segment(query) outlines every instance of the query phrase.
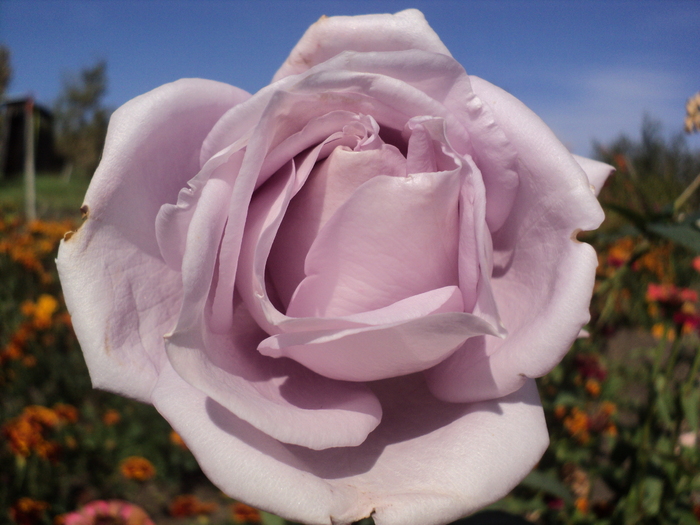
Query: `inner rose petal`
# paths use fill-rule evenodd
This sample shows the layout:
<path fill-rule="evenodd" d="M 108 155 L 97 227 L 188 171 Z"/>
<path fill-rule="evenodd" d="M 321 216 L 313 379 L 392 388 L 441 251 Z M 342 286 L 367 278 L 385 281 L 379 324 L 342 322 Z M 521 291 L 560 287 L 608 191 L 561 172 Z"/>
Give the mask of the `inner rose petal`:
<path fill-rule="evenodd" d="M 417 174 L 407 177 L 376 176 L 361 185 L 339 209 L 320 231 L 307 255 L 305 266 L 306 277 L 298 287 L 290 303 L 287 315 L 295 317 L 328 317 L 343 316 L 384 307 L 402 299 L 434 289 L 457 284 L 458 196 L 462 179 L 460 169 L 447 172 Z"/>
<path fill-rule="evenodd" d="M 308 252 L 321 229 L 336 211 L 352 194 L 359 186 L 377 175 L 385 175 L 393 177 L 404 177 L 406 172 L 406 160 L 394 146 L 385 145 L 380 149 L 355 152 L 346 147 L 336 148 L 330 156 L 316 165 L 309 176 L 305 184 L 290 203 L 272 247 L 268 264 L 269 275 L 284 306 L 288 305 L 295 290 L 305 277 L 304 264 Z"/>

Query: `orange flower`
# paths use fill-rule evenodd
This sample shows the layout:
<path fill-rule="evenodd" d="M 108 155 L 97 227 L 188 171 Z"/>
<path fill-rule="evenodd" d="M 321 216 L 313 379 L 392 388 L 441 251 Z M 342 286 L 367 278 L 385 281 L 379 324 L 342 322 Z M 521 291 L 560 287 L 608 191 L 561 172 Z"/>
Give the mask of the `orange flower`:
<path fill-rule="evenodd" d="M 155 468 L 151 462 L 145 458 L 138 456 L 131 456 L 122 461 L 120 468 L 120 470 L 123 476 L 128 479 L 133 479 L 139 481 L 146 481 L 155 476 L 156 472 Z"/>
<path fill-rule="evenodd" d="M 587 443 L 590 439 L 589 429 L 590 421 L 586 413 L 582 411 L 578 408 L 574 407 L 568 416 L 563 421 L 564 426 L 572 437 L 576 438 L 581 444 Z"/>
<path fill-rule="evenodd" d="M 609 416 L 613 415 L 617 410 L 617 408 L 615 404 L 609 401 L 604 401 L 601 405 L 601 412 Z"/>
<path fill-rule="evenodd" d="M 120 413 L 114 409 L 108 409 L 104 414 L 102 418 L 103 423 L 108 426 L 112 426 L 118 423 L 121 419 Z"/>
<path fill-rule="evenodd" d="M 608 265 L 616 268 L 625 264 L 631 256 L 635 246 L 635 241 L 629 237 L 623 237 L 617 241 L 609 248 L 607 261 Z"/>
<path fill-rule="evenodd" d="M 262 519 L 259 511 L 253 507 L 250 506 L 243 503 L 234 503 L 231 507 L 233 517 L 236 522 L 241 523 L 261 523 Z"/>
<path fill-rule="evenodd" d="M 216 503 L 205 503 L 201 501 L 194 495 L 184 494 L 176 497 L 172 502 L 169 509 L 170 515 L 174 517 L 189 517 L 199 515 L 210 514 L 216 511 L 217 507 Z"/>
<path fill-rule="evenodd" d="M 2 428 L 2 432 L 8 440 L 11 449 L 17 456 L 26 457 L 34 453 L 46 459 L 56 460 L 60 447 L 57 443 L 46 438 L 50 430 L 66 421 L 56 412 L 46 407 L 35 405 L 24 408 L 22 414 L 8 421 Z"/>
<path fill-rule="evenodd" d="M 70 423 L 76 423 L 79 419 L 78 410 L 74 406 L 66 404 L 60 403 L 54 404 L 53 410 L 58 416 L 62 421 Z"/>
<path fill-rule="evenodd" d="M 566 412 L 566 407 L 562 405 L 557 405 L 554 410 L 554 414 L 557 419 L 561 419 L 565 416 Z"/>
<path fill-rule="evenodd" d="M 599 382 L 592 378 L 587 379 L 584 387 L 586 391 L 589 395 L 593 397 L 597 397 L 600 395 L 601 387 Z"/>
<path fill-rule="evenodd" d="M 173 430 L 171 430 L 169 437 L 171 443 L 184 449 L 187 450 L 187 446 L 186 444 L 180 435 Z"/>
<path fill-rule="evenodd" d="M 575 506 L 578 511 L 584 514 L 588 512 L 589 503 L 587 498 L 583 497 L 575 499 Z"/>
<path fill-rule="evenodd" d="M 34 315 L 33 320 L 35 326 L 40 329 L 48 329 L 51 325 L 52 317 L 58 306 L 58 301 L 52 296 L 48 294 L 42 294 L 37 301 L 33 315 Z"/>
<path fill-rule="evenodd" d="M 27 497 L 20 498 L 10 509 L 10 515 L 14 522 L 20 525 L 33 525 L 42 522 L 43 514 L 50 506 L 47 502 L 32 499 Z"/>
<path fill-rule="evenodd" d="M 618 430 L 615 424 L 613 423 L 608 423 L 604 429 L 603 428 L 603 433 L 607 434 L 608 436 L 615 437 L 618 435 Z"/>

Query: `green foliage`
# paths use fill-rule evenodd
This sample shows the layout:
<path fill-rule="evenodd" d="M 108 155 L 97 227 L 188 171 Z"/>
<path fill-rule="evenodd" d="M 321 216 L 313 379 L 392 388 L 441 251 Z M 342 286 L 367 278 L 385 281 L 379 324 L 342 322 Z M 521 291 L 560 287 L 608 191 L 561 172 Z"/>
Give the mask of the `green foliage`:
<path fill-rule="evenodd" d="M 79 208 L 81 207 L 90 180 L 83 177 L 73 177 L 67 178 L 54 174 L 38 173 L 35 180 L 35 187 L 38 217 L 45 219 L 54 219 L 68 217 L 80 218 Z M 19 177 L 6 180 L 0 180 L 0 207 L 6 212 L 12 212 L 16 213 L 24 208 L 24 180 Z"/>

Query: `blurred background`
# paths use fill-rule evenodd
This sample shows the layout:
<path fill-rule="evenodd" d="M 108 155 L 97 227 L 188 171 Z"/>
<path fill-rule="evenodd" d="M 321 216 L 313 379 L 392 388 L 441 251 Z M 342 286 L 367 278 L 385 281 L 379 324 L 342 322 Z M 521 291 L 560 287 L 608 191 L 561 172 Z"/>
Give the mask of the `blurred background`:
<path fill-rule="evenodd" d="M 129 99 L 180 77 L 200 77 L 230 83 L 253 93 L 266 85 L 308 26 L 320 17 L 419 9 L 464 69 L 511 92 L 537 113 L 574 153 L 604 160 L 618 169 L 600 195 L 608 217 L 600 230 L 579 236 L 596 247 L 600 260 L 588 339 L 579 340 L 565 361 L 539 383 L 553 441 L 536 470 L 509 497 L 493 506 L 533 523 L 625 524 L 630 523 L 700 523 L 700 455 L 698 447 L 700 340 L 700 234 L 697 190 L 700 182 L 700 3 L 696 1 L 467 1 L 159 0 L 0 0 L 0 341 L 0 522 L 27 524 L 65 523 L 69 513 L 92 501 L 118 499 L 139 505 L 158 523 L 283 523 L 280 519 L 226 498 L 206 481 L 183 442 L 150 407 L 92 390 L 60 291 L 53 261 L 60 238 L 80 222 L 79 206 L 99 159 L 110 114 Z M 116 515 L 124 510 L 111 505 L 93 511 Z"/>

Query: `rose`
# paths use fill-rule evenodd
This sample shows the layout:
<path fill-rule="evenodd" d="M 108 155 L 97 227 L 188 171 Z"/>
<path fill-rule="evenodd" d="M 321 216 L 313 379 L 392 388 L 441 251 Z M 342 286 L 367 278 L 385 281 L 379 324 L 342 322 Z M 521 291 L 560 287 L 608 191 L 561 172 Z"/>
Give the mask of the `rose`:
<path fill-rule="evenodd" d="M 323 18 L 309 29 L 269 86 L 252 96 L 236 88 L 206 80 L 183 80 L 157 89 L 127 103 L 112 116 L 103 157 L 85 198 L 85 224 L 62 243 L 57 263 L 66 299 L 95 386 L 153 403 L 186 442 L 211 480 L 235 498 L 303 523 L 348 523 L 372 514 L 379 524 L 445 523 L 502 497 L 529 472 L 548 444 L 547 431 L 533 380 L 556 365 L 586 322 L 596 263 L 593 248 L 574 239 L 577 231 L 597 228 L 603 216 L 590 185 L 600 188 L 610 167 L 571 155 L 538 118 L 512 96 L 481 79 L 467 76 L 417 10 L 390 15 Z"/>

